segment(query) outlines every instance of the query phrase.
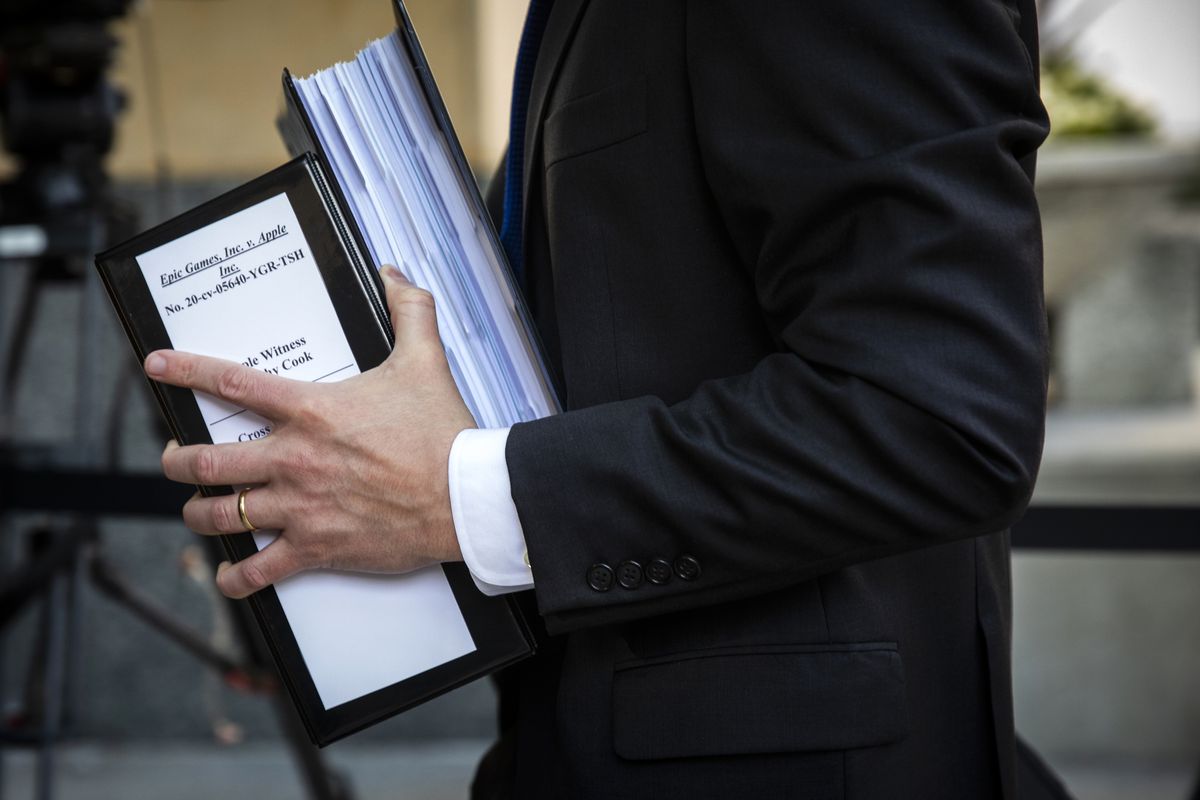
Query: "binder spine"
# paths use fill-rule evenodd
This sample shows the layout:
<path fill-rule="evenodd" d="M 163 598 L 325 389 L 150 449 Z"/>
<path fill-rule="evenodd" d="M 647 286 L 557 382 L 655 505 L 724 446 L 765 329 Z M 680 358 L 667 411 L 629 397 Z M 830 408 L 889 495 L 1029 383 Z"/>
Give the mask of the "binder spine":
<path fill-rule="evenodd" d="M 478 217 L 485 222 L 489 242 L 503 268 L 503 276 L 516 312 L 524 327 L 536 358 L 555 413 L 562 411 L 562 392 L 553 370 L 544 355 L 546 351 L 537 328 L 525 302 L 523 293 L 516 281 L 505 251 L 492 224 L 473 173 L 463 151 L 450 117 L 435 81 L 429 64 L 403 0 L 392 0 L 394 14 L 400 37 L 412 63 L 423 93 L 443 138 L 447 142 L 460 182 Z"/>

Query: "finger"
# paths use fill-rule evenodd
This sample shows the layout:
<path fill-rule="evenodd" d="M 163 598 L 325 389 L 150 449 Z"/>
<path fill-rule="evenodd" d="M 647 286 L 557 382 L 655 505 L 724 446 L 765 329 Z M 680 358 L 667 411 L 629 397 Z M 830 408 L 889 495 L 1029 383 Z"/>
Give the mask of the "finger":
<path fill-rule="evenodd" d="M 236 563 L 225 563 L 218 567 L 216 582 L 220 591 L 228 597 L 236 599 L 243 598 L 303 570 L 305 566 L 299 555 L 285 538 L 279 537 L 264 549 Z"/>
<path fill-rule="evenodd" d="M 161 462 L 164 475 L 172 481 L 207 486 L 224 486 L 267 483 L 272 475 L 272 465 L 270 444 L 268 440 L 210 445 L 169 446 L 163 452 Z"/>
<path fill-rule="evenodd" d="M 203 535 L 231 534 L 247 531 L 238 510 L 239 493 L 215 497 L 204 497 L 196 493 L 183 507 L 183 521 L 190 530 Z M 245 502 L 246 517 L 257 529 L 278 530 L 287 526 L 285 510 L 278 500 L 277 495 L 266 487 L 258 487 L 246 493 Z"/>
<path fill-rule="evenodd" d="M 434 301 L 431 294 L 408 281 L 395 267 L 386 264 L 381 271 L 384 281 L 387 303 L 390 312 L 398 348 L 424 343 L 439 342 Z"/>
<path fill-rule="evenodd" d="M 148 355 L 143 366 L 149 378 L 168 384 L 199 390 L 260 414 L 274 421 L 283 421 L 295 406 L 308 384 L 273 375 L 225 360 L 172 350 L 158 350 Z"/>

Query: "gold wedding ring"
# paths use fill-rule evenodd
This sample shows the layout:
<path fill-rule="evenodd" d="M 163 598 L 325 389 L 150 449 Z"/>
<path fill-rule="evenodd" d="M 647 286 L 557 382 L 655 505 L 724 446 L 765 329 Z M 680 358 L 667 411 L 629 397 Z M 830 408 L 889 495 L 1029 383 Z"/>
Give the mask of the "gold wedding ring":
<path fill-rule="evenodd" d="M 246 512 L 246 496 L 251 488 L 247 488 L 240 491 L 238 498 L 238 513 L 242 524 L 246 532 L 253 532 L 258 529 L 253 525 L 249 519 Z"/>

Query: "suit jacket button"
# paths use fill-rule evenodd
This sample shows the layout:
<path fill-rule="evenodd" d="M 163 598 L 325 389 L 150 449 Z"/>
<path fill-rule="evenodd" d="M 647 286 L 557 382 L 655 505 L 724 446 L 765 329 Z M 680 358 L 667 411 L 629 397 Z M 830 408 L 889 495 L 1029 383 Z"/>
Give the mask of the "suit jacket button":
<path fill-rule="evenodd" d="M 699 577 L 701 573 L 701 569 L 699 561 L 695 558 L 689 555 L 683 555 L 676 558 L 674 565 L 674 570 L 676 575 L 683 580 L 688 581 L 692 581 Z"/>
<path fill-rule="evenodd" d="M 617 570 L 617 581 L 624 589 L 636 589 L 643 583 L 643 568 L 637 561 L 627 560 L 620 563 Z"/>
<path fill-rule="evenodd" d="M 602 563 L 592 564 L 587 573 L 587 581 L 589 586 L 594 590 L 598 592 L 604 592 L 608 591 L 612 588 L 615 578 L 612 568 L 606 564 Z"/>
<path fill-rule="evenodd" d="M 646 577 L 651 583 L 659 585 L 666 584 L 670 579 L 672 575 L 672 567 L 670 563 L 662 558 L 655 558 L 650 561 L 645 570 Z"/>

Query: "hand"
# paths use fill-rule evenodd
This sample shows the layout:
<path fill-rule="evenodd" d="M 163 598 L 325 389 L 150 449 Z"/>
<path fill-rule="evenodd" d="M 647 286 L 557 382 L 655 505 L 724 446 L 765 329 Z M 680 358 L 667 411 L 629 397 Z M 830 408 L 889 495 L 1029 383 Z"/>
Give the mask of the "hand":
<path fill-rule="evenodd" d="M 447 467 L 450 448 L 458 432 L 475 424 L 454 383 L 438 336 L 432 296 L 409 283 L 390 266 L 382 271 L 396 337 L 396 349 L 381 366 L 339 383 L 323 384 L 289 380 L 231 362 L 175 351 L 158 351 L 147 356 L 145 370 L 152 379 L 209 393 L 270 419 L 273 433 L 264 439 L 242 443 L 182 446 L 170 441 L 162 457 L 163 471 L 171 480 L 201 485 L 257 486 L 246 495 L 246 515 L 258 528 L 281 531 L 278 539 L 255 555 L 218 569 L 217 584 L 225 595 L 238 599 L 305 569 L 330 568 L 376 572 L 405 572 L 439 562 L 461 560 L 449 499 Z M 243 532 L 235 495 L 207 498 L 196 495 L 183 506 L 183 519 L 190 529 L 203 534 Z"/>

